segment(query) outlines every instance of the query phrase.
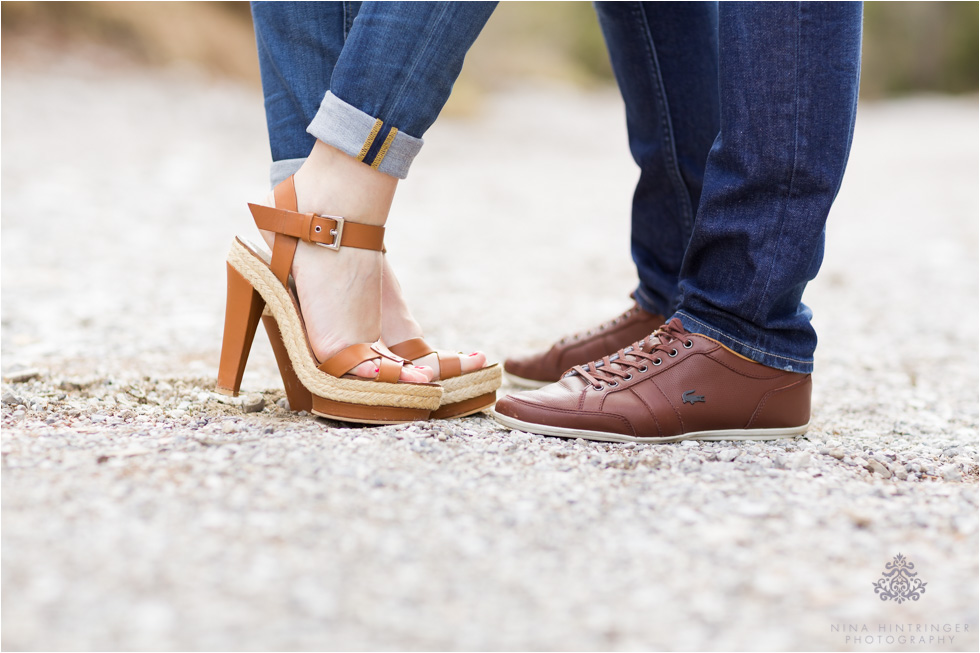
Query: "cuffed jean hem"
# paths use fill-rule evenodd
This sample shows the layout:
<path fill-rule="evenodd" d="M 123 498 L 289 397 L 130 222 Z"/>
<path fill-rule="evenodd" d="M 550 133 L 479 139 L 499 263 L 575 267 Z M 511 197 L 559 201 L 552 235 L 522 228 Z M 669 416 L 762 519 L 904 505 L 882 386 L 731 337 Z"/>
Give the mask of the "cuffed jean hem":
<path fill-rule="evenodd" d="M 677 311 L 673 317 L 679 318 L 687 331 L 710 337 L 739 354 L 766 366 L 786 371 L 809 374 L 813 372 L 813 360 L 801 360 L 772 353 L 752 346 L 725 333 L 682 311 Z"/>
<path fill-rule="evenodd" d="M 413 160 L 423 146 L 423 140 L 409 135 L 345 102 L 328 91 L 307 130 L 313 136 L 381 172 L 400 179 L 405 178 Z"/>
<path fill-rule="evenodd" d="M 306 156 L 301 158 L 287 159 L 273 162 L 270 168 L 270 177 L 271 187 L 273 188 L 293 174 L 295 174 L 306 160 Z"/>

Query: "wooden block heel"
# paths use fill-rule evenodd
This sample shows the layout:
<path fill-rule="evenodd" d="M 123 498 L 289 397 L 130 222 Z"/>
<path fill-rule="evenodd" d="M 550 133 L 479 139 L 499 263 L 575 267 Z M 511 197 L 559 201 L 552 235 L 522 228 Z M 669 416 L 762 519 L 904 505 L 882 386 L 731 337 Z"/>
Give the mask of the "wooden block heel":
<path fill-rule="evenodd" d="M 245 367 L 259 320 L 266 302 L 246 279 L 231 265 L 227 263 L 227 294 L 224 331 L 216 391 L 222 394 L 237 396 L 240 389 Z"/>

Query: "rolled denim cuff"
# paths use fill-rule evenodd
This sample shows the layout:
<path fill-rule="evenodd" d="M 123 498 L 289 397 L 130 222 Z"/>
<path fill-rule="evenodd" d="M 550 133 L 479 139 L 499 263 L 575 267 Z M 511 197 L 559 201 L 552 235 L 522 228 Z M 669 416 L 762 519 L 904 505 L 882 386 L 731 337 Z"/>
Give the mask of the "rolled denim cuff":
<path fill-rule="evenodd" d="M 687 331 L 710 337 L 737 353 L 763 365 L 785 371 L 808 374 L 813 372 L 813 358 L 802 360 L 798 358 L 782 355 L 753 346 L 729 335 L 682 311 L 678 311 L 672 317 L 678 317 Z"/>
<path fill-rule="evenodd" d="M 306 156 L 301 158 L 287 159 L 273 162 L 270 169 L 270 177 L 271 187 L 274 188 L 280 183 L 292 175 L 295 174 L 306 160 Z"/>
<path fill-rule="evenodd" d="M 409 135 L 345 102 L 328 91 L 306 132 L 381 172 L 400 179 L 405 178 L 413 160 L 423 146 L 423 140 Z"/>

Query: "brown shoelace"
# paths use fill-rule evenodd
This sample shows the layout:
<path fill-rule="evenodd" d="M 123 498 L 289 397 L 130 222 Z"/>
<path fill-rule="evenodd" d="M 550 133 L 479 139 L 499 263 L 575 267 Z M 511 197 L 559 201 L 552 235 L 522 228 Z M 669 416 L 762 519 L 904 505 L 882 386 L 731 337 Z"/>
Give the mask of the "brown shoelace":
<path fill-rule="evenodd" d="M 639 373 L 646 372 L 650 366 L 658 366 L 662 364 L 664 355 L 673 358 L 679 353 L 678 347 L 689 348 L 693 345 L 679 319 L 675 318 L 649 336 L 598 361 L 573 367 L 569 374 L 580 374 L 597 390 L 602 389 L 604 383 L 614 387 L 618 386 L 620 380 L 628 381 L 632 379 L 634 369 Z"/>

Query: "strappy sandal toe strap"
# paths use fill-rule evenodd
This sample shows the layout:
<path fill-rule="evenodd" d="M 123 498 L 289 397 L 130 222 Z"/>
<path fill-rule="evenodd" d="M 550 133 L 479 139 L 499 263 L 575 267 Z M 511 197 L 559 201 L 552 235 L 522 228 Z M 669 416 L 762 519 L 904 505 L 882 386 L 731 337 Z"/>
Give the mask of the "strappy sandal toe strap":
<path fill-rule="evenodd" d="M 391 352 L 404 359 L 415 360 L 431 354 L 436 354 L 440 368 L 440 380 L 436 382 L 443 387 L 444 392 L 440 406 L 430 417 L 436 419 L 460 417 L 481 411 L 492 406 L 496 400 L 496 390 L 502 385 L 502 371 L 497 363 L 463 374 L 458 354 L 436 350 L 427 344 L 423 338 L 413 338 L 388 347 Z"/>

